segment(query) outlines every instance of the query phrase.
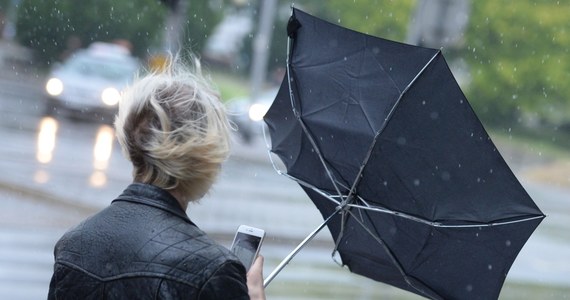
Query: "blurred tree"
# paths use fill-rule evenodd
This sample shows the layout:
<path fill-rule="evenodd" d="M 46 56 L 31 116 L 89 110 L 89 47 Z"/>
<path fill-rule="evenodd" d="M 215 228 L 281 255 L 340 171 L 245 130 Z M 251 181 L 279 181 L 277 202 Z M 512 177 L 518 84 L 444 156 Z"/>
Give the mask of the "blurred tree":
<path fill-rule="evenodd" d="M 486 124 L 498 125 L 516 122 L 526 126 L 550 125 L 570 127 L 570 98 L 565 96 L 570 94 L 570 63 L 567 58 L 570 51 L 570 23 L 566 14 L 570 9 L 570 2 L 554 0 L 521 1 L 503 0 L 493 0 L 477 1 L 471 0 L 472 6 L 465 47 L 455 55 L 466 59 L 469 63 L 472 82 L 465 91 L 474 108 Z M 308 1 L 296 1 L 295 6 L 333 22 L 355 30 L 398 41 L 404 41 L 413 12 L 418 1 L 364 0 L 347 1 L 341 0 L 332 0 L 318 4 Z M 271 63 L 275 66 L 284 65 L 286 39 L 282 33 L 275 33 Z M 279 20 L 275 27 L 283 32 L 285 26 Z"/>
<path fill-rule="evenodd" d="M 328 20 L 335 22 L 339 25 L 365 33 L 372 35 L 403 42 L 406 38 L 410 19 L 414 11 L 416 0 L 401 0 L 397 1 L 389 0 L 356 0 L 352 1 L 338 0 L 329 0 L 323 8 Z"/>
<path fill-rule="evenodd" d="M 491 0 L 486 1 L 472 1 L 472 14 L 467 37 L 468 46 L 463 54 L 470 62 L 473 80 L 467 92 L 468 97 L 481 118 L 487 122 L 496 124 L 517 122 L 527 127 L 538 126 L 542 123 L 558 125 L 563 124 L 570 124 L 570 84 L 570 61 L 568 57 L 570 49 L 570 23 L 568 17 L 570 2 L 566 1 L 546 0 L 529 1 Z"/>
<path fill-rule="evenodd" d="M 184 51 L 189 50 L 196 54 L 200 54 L 206 42 L 215 26 L 219 23 L 223 16 L 223 9 L 226 4 L 223 0 L 214 1 L 194 0 L 178 0 L 181 1 L 187 1 L 190 3 L 186 6 L 188 10 L 187 13 L 186 30 L 184 35 L 183 48 Z"/>
<path fill-rule="evenodd" d="M 295 7 L 329 21 L 345 27 L 370 34 L 400 41 L 404 41 L 407 33 L 409 18 L 413 11 L 416 0 L 402 0 L 398 1 L 386 0 L 360 0 L 354 1 L 338 0 L 320 1 L 298 0 L 293 2 Z M 270 46 L 270 58 L 268 64 L 268 75 L 272 76 L 276 70 L 285 67 L 287 41 L 286 26 L 290 13 L 291 0 L 280 0 L 273 28 L 272 42 Z M 253 33 L 257 32 L 257 25 L 259 6 L 258 1 L 251 1 L 255 23 Z M 250 55 L 253 35 L 246 39 L 242 52 L 246 56 Z M 248 67 L 242 69 L 248 72 Z"/>
<path fill-rule="evenodd" d="M 6 21 L 6 15 L 9 3 L 10 0 L 0 0 L 0 38 L 2 38 L 2 35 L 3 31 Z"/>
<path fill-rule="evenodd" d="M 164 32 L 164 23 L 168 7 L 157 0 L 138 0 L 132 1 L 110 0 L 63 0 L 45 1 L 21 0 L 18 11 L 17 38 L 24 45 L 34 49 L 40 63 L 49 63 L 59 59 L 68 46 L 68 42 L 79 39 L 83 48 L 95 41 L 111 41 L 119 39 L 129 41 L 132 45 L 133 54 L 143 58 L 150 52 L 157 51 L 160 47 L 161 39 Z M 213 6 L 211 1 L 195 1 L 185 0 L 189 1 L 183 45 L 184 48 L 199 53 L 212 28 L 220 20 L 223 1 L 218 1 L 218 7 Z"/>
<path fill-rule="evenodd" d="M 123 1 L 117 0 L 86 0 L 82 1 L 66 0 L 44 1 L 22 0 L 18 11 L 17 38 L 24 45 L 34 49 L 40 63 L 48 63 L 60 59 L 60 55 L 69 47 L 68 42 L 79 40 L 84 47 L 95 41 L 111 41 L 119 39 L 129 41 L 132 45 L 133 54 L 143 56 L 149 47 L 156 42 L 161 28 L 158 24 L 162 24 L 166 9 L 156 0 Z"/>
<path fill-rule="evenodd" d="M 177 0 L 160 0 L 162 3 L 166 5 L 169 9 L 174 10 L 177 8 L 178 4 L 181 1 Z"/>

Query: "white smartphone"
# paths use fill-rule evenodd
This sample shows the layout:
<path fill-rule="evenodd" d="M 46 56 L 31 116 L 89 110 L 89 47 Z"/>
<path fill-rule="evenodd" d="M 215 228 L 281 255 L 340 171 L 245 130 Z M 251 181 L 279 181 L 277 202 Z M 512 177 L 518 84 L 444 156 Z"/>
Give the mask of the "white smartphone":
<path fill-rule="evenodd" d="M 265 231 L 261 229 L 245 225 L 240 225 L 237 231 L 235 236 L 231 247 L 231 251 L 236 255 L 245 267 L 248 272 L 256 258 L 259 253 L 265 235 Z"/>

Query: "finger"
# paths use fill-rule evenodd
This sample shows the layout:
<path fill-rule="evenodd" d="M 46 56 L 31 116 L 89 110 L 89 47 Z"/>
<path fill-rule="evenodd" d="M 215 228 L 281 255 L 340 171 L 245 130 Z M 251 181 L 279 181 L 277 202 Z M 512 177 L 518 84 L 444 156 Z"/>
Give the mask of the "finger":
<path fill-rule="evenodd" d="M 262 255 L 258 255 L 248 273 L 260 273 L 261 275 L 263 268 L 264 258 Z"/>

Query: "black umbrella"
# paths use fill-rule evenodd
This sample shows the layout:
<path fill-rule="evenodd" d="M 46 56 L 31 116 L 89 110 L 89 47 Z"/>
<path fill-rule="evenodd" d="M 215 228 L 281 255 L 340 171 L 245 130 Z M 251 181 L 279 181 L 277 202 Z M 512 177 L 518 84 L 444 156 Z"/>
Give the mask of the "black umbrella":
<path fill-rule="evenodd" d="M 271 138 L 271 151 L 278 155 L 286 167 L 286 175 L 299 183 L 327 220 L 306 241 L 326 224 L 330 230 L 343 263 L 353 272 L 433 299 L 497 299 L 508 271 L 518 253 L 544 216 L 512 173 L 478 119 L 450 71 L 440 50 L 419 47 L 391 41 L 352 31 L 316 18 L 295 8 L 288 25 L 289 43 L 287 73 L 276 98 L 265 118 Z M 305 242 L 303 242 L 278 269 L 283 267 Z M 267 285 L 279 270 L 266 279 Z"/>

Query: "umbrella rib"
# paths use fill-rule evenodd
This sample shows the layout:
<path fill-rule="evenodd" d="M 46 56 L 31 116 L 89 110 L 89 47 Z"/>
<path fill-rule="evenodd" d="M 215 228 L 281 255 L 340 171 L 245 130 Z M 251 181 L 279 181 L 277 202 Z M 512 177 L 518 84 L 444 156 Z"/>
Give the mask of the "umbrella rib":
<path fill-rule="evenodd" d="M 298 183 L 299 185 L 304 186 L 313 190 L 332 202 L 337 205 L 341 205 L 341 202 L 337 200 L 331 195 L 323 191 L 319 188 L 307 182 L 285 173 L 278 170 L 278 174 L 279 174 L 288 178 Z M 342 198 L 342 194 L 337 197 Z"/>
<path fill-rule="evenodd" d="M 356 208 L 361 209 L 383 213 L 389 214 L 407 219 L 435 227 L 442 228 L 465 228 L 488 227 L 504 225 L 508 225 L 521 222 L 529 221 L 537 219 L 544 218 L 544 215 L 536 216 L 531 216 L 515 220 L 494 222 L 487 223 L 469 224 L 459 224 L 453 225 L 445 224 L 438 222 L 431 221 L 407 214 L 405 213 L 392 210 L 368 205 L 366 206 L 354 204 L 347 204 L 347 206 Z"/>
<path fill-rule="evenodd" d="M 488 223 L 474 224 L 452 225 L 448 225 L 442 224 L 435 227 L 450 228 L 459 228 L 480 227 L 490 227 L 494 226 L 507 225 L 523 222 L 530 221 L 538 219 L 541 219 L 545 217 L 544 215 L 541 215 L 537 216 L 531 216 L 524 218 L 514 220 L 506 221 L 492 222 Z"/>
<path fill-rule="evenodd" d="M 382 127 L 377 131 L 360 168 L 359 172 L 354 182 L 348 195 L 355 193 L 356 187 L 359 183 L 362 177 L 362 174 L 372 154 L 374 148 L 380 135 L 384 130 L 399 104 L 406 93 L 416 81 L 419 77 L 435 59 L 439 55 L 441 54 L 441 50 L 438 50 L 426 64 L 422 68 L 410 82 L 406 87 L 400 94 L 398 98 L 383 122 Z"/>
<path fill-rule="evenodd" d="M 287 58 L 287 75 L 288 81 L 289 95 L 294 116 L 296 117 L 302 128 L 303 132 L 304 132 L 320 160 L 331 182 L 339 197 L 342 197 L 342 193 L 341 193 L 337 183 L 332 174 L 320 150 L 317 146 L 315 141 L 305 124 L 301 118 L 299 111 L 295 107 L 295 101 L 293 93 L 291 75 L 291 64 L 290 60 L 291 48 L 291 37 L 288 38 L 287 49 L 288 53 Z"/>

